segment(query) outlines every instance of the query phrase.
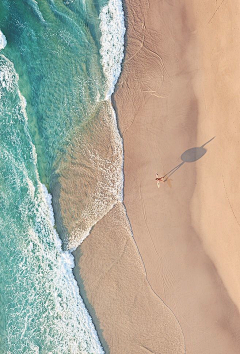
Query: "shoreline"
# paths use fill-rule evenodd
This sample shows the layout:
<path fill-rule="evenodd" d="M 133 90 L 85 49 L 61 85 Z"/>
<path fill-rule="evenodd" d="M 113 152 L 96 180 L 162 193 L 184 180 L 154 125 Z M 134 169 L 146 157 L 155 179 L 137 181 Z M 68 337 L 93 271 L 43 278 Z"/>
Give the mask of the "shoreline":
<path fill-rule="evenodd" d="M 74 275 L 77 280 L 80 291 L 94 324 L 102 345 L 107 354 L 114 350 L 114 353 L 122 353 L 124 349 L 134 353 L 136 349 L 132 349 L 132 345 L 139 346 L 138 341 L 131 343 L 125 338 L 125 346 L 121 349 L 119 345 L 116 348 L 116 342 L 121 341 L 122 335 L 119 333 L 114 333 L 116 324 L 111 324 L 113 328 L 110 327 L 106 320 L 100 313 L 102 307 L 106 311 L 105 306 L 97 303 L 94 294 L 94 288 L 91 289 L 92 278 L 95 278 L 98 271 L 93 265 L 86 265 L 88 254 L 100 241 L 94 242 L 93 237 L 99 237 L 101 234 L 101 224 L 112 214 L 116 213 L 120 218 L 124 215 L 123 219 L 127 219 L 123 223 L 127 224 L 127 232 L 128 234 L 126 244 L 131 243 L 131 250 L 127 258 L 134 252 L 134 262 L 140 262 L 139 266 L 142 270 L 138 277 L 145 284 L 144 293 L 147 293 L 148 302 L 150 301 L 155 303 L 150 312 L 150 316 L 162 313 L 161 314 L 162 319 L 170 317 L 169 319 L 165 319 L 166 323 L 163 323 L 163 328 L 156 326 L 149 317 L 149 322 L 155 325 L 158 332 L 148 345 L 149 349 L 152 345 L 157 353 L 160 349 L 162 353 L 185 353 L 183 335 L 180 324 L 173 311 L 167 306 L 153 289 L 147 278 L 146 267 L 134 237 L 125 205 L 119 202 L 117 202 L 108 213 L 93 226 L 88 237 L 73 253 L 75 261 Z M 123 137 L 119 124 L 118 113 L 117 107 L 115 101 L 115 96 L 122 73 L 122 71 L 110 99 L 111 104 L 113 108 L 116 120 L 115 121 L 121 139 L 122 145 L 124 144 Z M 112 299 L 112 305 L 122 311 L 125 316 L 129 316 L 125 312 L 129 310 L 128 308 L 124 309 L 125 296 L 128 297 L 125 292 L 121 293 L 124 287 L 120 286 L 116 294 L 122 303 L 119 305 L 116 301 Z M 148 333 L 147 329 L 138 323 L 136 323 L 134 328 L 130 328 L 135 338 L 143 331 Z M 124 50 L 125 56 L 127 51 L 127 27 L 126 4 L 122 3 L 125 15 L 124 20 L 126 30 L 124 38 L 125 42 Z M 171 336 L 164 345 L 160 344 L 158 336 L 161 335 L 160 341 L 170 333 L 175 331 L 175 335 Z M 122 174 L 123 178 L 122 195 L 124 199 L 124 150 L 123 152 Z M 110 249 L 105 253 L 118 258 L 119 254 L 115 253 Z M 135 297 L 136 289 L 130 289 L 131 297 Z M 121 234 L 126 232 L 126 227 L 120 225 Z M 140 306 L 144 309 L 147 305 L 147 301 L 143 301 Z M 141 354 L 140 345 L 136 351 Z M 121 213 L 114 211 L 120 207 Z M 126 272 L 130 271 L 123 263 L 122 266 L 126 267 Z M 121 67 L 124 72 L 124 61 Z M 139 305 L 136 311 L 141 312 Z M 99 276 L 104 277 L 100 272 Z M 156 309 L 156 302 L 159 309 Z M 110 283 L 107 288 L 112 285 Z"/>
<path fill-rule="evenodd" d="M 74 271 L 80 289 L 80 293 L 86 295 L 88 303 L 87 307 L 106 353 L 121 353 L 125 352 L 144 354 L 146 349 L 157 353 L 172 354 L 185 353 L 181 329 L 172 312 L 151 289 L 147 281 L 143 263 L 140 257 L 130 230 L 123 205 L 119 202 L 95 227 L 90 235 L 74 253 L 76 264 Z"/>

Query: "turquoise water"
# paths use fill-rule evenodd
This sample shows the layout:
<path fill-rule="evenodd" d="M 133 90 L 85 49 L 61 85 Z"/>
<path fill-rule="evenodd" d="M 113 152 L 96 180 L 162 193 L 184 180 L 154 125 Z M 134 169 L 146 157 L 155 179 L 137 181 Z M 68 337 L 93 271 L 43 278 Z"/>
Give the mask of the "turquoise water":
<path fill-rule="evenodd" d="M 80 296 L 72 273 L 73 259 L 69 251 L 63 252 L 59 238 L 55 230 L 54 216 L 51 205 L 51 196 L 47 190 L 58 166 L 66 156 L 66 152 L 72 144 L 73 138 L 84 128 L 84 124 L 91 120 L 102 101 L 110 96 L 120 72 L 123 44 L 123 34 L 121 4 L 118 0 L 101 1 L 17 0 L 2 0 L 0 4 L 0 28 L 7 40 L 7 45 L 0 53 L 0 254 L 0 354 L 31 353 L 89 353 L 97 354 L 103 352 L 94 327 Z"/>
<path fill-rule="evenodd" d="M 36 2 L 32 0 L 24 1 L 3 1 L 5 11 L 0 11 L 6 14 L 0 24 L 2 30 L 9 42 L 3 53 L 13 62 L 20 79 L 19 86 L 21 92 L 28 102 L 27 111 L 29 118 L 29 125 L 38 153 L 39 171 L 43 182 L 48 183 L 53 167 L 54 162 L 57 158 L 71 142 L 72 135 L 78 124 L 89 117 L 94 113 L 97 97 L 104 95 L 105 78 L 103 74 L 99 56 L 100 42 L 99 13 L 101 6 L 101 2 L 88 1 L 86 6 L 83 1 L 42 1 Z"/>

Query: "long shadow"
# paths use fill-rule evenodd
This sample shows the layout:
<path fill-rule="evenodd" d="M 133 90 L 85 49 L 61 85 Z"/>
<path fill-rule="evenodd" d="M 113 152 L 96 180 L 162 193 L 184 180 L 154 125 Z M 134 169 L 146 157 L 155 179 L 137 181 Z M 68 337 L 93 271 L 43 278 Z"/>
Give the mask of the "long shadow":
<path fill-rule="evenodd" d="M 189 163 L 197 161 L 205 155 L 207 151 L 208 150 L 203 147 L 205 146 L 212 141 L 215 137 L 212 138 L 201 146 L 202 147 L 197 147 L 186 150 L 181 156 L 181 158 L 182 162 L 167 173 L 163 176 L 164 180 L 164 182 L 174 173 L 185 163 Z"/>

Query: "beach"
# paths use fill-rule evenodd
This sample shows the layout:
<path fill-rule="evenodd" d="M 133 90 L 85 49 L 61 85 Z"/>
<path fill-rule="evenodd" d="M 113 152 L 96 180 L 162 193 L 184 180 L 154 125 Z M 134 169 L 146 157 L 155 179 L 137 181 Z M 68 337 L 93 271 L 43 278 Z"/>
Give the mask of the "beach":
<path fill-rule="evenodd" d="M 238 354 L 240 345 L 240 237 L 240 214 L 238 162 L 240 158 L 239 130 L 240 46 L 240 6 L 237 1 L 217 0 L 124 0 L 52 1 L 21 1 L 13 0 L 0 3 L 0 219 L 0 303 L 0 353 L 105 354 Z"/>
<path fill-rule="evenodd" d="M 85 304 L 92 318 L 105 353 L 136 353 L 143 354 L 147 352 L 159 353 L 184 353 L 184 344 L 182 332 L 179 324 L 173 313 L 153 291 L 147 281 L 144 267 L 136 245 L 133 239 L 123 205 L 119 202 L 113 208 L 94 228 L 75 253 L 75 261 L 77 265 L 74 272 Z"/>
<path fill-rule="evenodd" d="M 133 240 L 127 226 L 123 228 L 125 217 L 121 203 L 116 205 L 93 229 L 88 237 L 75 253 L 77 264 L 75 275 L 88 302 L 88 307 L 106 351 L 112 353 L 185 353 L 201 354 L 238 353 L 240 340 L 239 293 L 239 210 L 237 162 L 240 155 L 238 132 L 240 123 L 238 117 L 240 103 L 238 98 L 239 74 L 238 56 L 240 51 L 238 18 L 240 10 L 237 2 L 177 1 L 163 2 L 153 1 L 127 0 L 124 5 L 127 30 L 125 59 L 113 100 L 124 145 L 124 203 L 133 233 Z M 156 186 L 155 177 L 156 171 L 161 176 L 169 172 L 169 180 Z"/>

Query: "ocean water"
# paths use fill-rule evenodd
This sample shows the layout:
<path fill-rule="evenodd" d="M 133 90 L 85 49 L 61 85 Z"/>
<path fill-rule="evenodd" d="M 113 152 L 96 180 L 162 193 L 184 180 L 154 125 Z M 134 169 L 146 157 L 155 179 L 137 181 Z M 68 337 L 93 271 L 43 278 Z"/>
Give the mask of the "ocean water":
<path fill-rule="evenodd" d="M 110 97 L 120 73 L 123 56 L 123 45 L 124 27 L 121 0 L 54 0 L 1 0 L 0 5 L 0 95 L 0 304 L 0 354 L 32 353 L 61 354 L 75 353 L 94 354 L 103 353 L 95 328 L 79 294 L 78 288 L 72 273 L 73 257 L 69 251 L 63 251 L 60 239 L 57 233 L 49 189 L 59 167 L 67 161 L 69 149 L 74 149 L 74 142 L 89 122 L 96 119 L 96 111 Z"/>

